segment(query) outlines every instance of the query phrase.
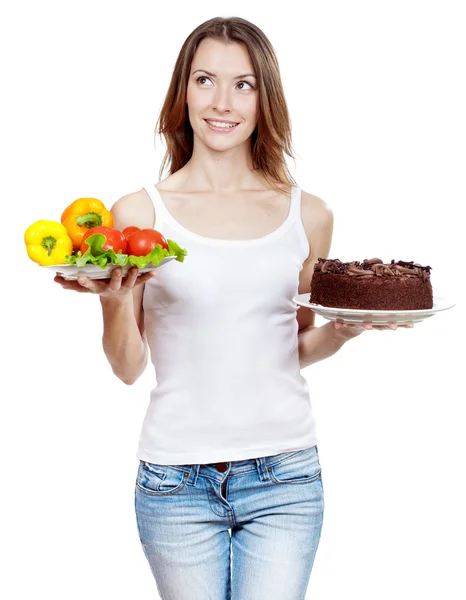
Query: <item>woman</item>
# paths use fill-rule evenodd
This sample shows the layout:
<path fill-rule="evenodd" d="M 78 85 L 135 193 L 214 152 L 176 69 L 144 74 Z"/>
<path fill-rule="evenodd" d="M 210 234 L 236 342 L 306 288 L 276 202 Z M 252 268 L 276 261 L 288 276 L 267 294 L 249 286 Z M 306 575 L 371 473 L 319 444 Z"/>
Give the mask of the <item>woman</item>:
<path fill-rule="evenodd" d="M 110 280 L 57 281 L 66 289 L 100 295 L 104 323 L 103 348 L 116 376 L 131 386 L 145 370 L 149 345 L 157 379 L 143 425 L 137 456 L 140 460 L 135 489 L 135 506 L 140 539 L 162 599 L 304 600 L 321 533 L 324 505 L 322 481 L 314 422 L 306 382 L 299 369 L 333 355 L 346 341 L 362 333 L 365 327 L 328 323 L 316 329 L 313 311 L 295 306 L 293 295 L 309 292 L 314 263 L 330 251 L 333 223 L 332 211 L 326 203 L 296 186 L 286 167 L 284 154 L 291 156 L 290 124 L 276 57 L 268 39 L 258 27 L 241 18 L 213 18 L 192 31 L 180 51 L 158 125 L 168 145 L 160 174 L 168 160 L 171 173 L 166 179 L 120 198 L 112 208 L 116 227 L 155 228 L 189 251 L 184 263 L 171 262 L 152 273 L 139 275 L 134 267 L 125 278 L 115 269 Z"/>

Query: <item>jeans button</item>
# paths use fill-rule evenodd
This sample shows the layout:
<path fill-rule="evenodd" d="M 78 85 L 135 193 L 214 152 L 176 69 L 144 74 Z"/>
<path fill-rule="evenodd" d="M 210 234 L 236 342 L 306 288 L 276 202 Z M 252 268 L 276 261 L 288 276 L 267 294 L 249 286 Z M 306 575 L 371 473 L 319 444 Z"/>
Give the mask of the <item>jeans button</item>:
<path fill-rule="evenodd" d="M 217 470 L 217 471 L 222 472 L 222 473 L 226 471 L 228 467 L 227 467 L 226 463 L 217 463 L 216 462 L 215 467 Z"/>

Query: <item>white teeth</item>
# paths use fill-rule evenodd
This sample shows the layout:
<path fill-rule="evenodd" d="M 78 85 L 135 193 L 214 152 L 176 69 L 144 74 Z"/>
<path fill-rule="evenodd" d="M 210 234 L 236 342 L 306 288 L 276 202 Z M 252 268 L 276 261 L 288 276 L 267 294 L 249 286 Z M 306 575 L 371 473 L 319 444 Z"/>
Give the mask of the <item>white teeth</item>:
<path fill-rule="evenodd" d="M 229 128 L 235 127 L 237 125 L 235 124 L 229 124 L 220 122 L 210 121 L 206 121 L 210 124 L 211 124 L 216 127 Z"/>

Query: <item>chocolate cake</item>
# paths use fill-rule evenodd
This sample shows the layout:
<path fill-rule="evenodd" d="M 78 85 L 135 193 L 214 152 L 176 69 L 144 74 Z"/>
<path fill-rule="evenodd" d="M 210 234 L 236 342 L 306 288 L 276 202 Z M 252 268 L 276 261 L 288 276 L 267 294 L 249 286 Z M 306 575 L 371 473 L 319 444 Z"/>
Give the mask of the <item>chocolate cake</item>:
<path fill-rule="evenodd" d="M 386 264 L 379 258 L 366 259 L 361 263 L 357 261 L 343 263 L 338 259 L 319 258 L 315 264 L 311 285 L 311 303 L 329 307 L 369 310 L 416 310 L 433 308 L 433 293 L 430 278 L 430 266 L 422 266 L 417 263 L 392 260 L 390 264 Z"/>

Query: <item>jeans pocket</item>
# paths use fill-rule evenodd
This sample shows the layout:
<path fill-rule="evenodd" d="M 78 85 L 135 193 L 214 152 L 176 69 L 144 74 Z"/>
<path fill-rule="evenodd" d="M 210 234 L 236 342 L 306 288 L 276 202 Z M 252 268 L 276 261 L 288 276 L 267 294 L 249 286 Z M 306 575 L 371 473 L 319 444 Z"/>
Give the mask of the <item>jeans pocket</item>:
<path fill-rule="evenodd" d="M 311 483 L 318 480 L 321 476 L 321 466 L 319 460 L 317 446 L 298 451 L 284 454 L 282 458 L 275 456 L 275 462 L 271 461 L 271 464 L 267 467 L 271 480 L 277 484 L 300 484 Z"/>
<path fill-rule="evenodd" d="M 157 465 L 144 461 L 140 461 L 136 482 L 137 489 L 143 493 L 150 495 L 169 495 L 178 493 L 185 487 L 188 477 L 188 473 L 182 470 L 163 465 Z"/>

